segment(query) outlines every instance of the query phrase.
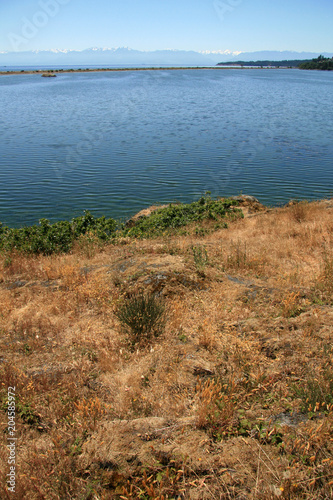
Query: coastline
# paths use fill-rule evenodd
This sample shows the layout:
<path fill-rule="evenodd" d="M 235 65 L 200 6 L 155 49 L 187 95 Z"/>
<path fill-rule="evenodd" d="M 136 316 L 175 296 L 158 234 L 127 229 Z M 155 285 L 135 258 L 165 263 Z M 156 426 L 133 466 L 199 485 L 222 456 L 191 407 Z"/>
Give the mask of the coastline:
<path fill-rule="evenodd" d="M 241 70 L 248 69 L 281 69 L 279 68 L 263 68 L 234 66 L 232 67 L 219 66 L 205 67 L 190 67 L 185 66 L 183 67 L 162 67 L 128 68 L 100 68 L 72 69 L 61 69 L 39 70 L 28 70 L 0 71 L 0 75 L 20 75 L 50 73 L 50 74 L 59 73 L 80 73 L 103 72 L 114 72 L 137 71 L 160 71 L 193 70 L 226 70 L 237 69 Z"/>

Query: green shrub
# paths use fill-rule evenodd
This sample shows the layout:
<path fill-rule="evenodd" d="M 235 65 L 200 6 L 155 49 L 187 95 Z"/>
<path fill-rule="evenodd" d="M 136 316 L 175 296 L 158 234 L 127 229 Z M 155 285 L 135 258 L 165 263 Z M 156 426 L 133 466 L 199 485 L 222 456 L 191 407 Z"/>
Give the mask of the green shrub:
<path fill-rule="evenodd" d="M 34 411 L 31 407 L 31 403 L 23 403 L 19 401 L 17 401 L 16 406 L 16 411 L 23 421 L 25 423 L 32 426 L 39 425 L 41 420 L 41 416 Z"/>
<path fill-rule="evenodd" d="M 60 221 L 52 224 L 46 219 L 40 219 L 39 225 L 17 228 L 9 228 L 0 224 L 0 250 L 7 252 L 14 250 L 24 253 L 49 255 L 55 253 L 64 253 L 68 252 L 72 249 L 73 243 L 88 232 L 95 236 L 102 241 L 106 241 L 114 237 L 117 225 L 116 221 L 112 219 L 107 219 L 104 217 L 96 218 L 86 210 L 82 216 L 72 219 L 72 221 Z"/>
<path fill-rule="evenodd" d="M 50 255 L 54 253 L 65 253 L 70 252 L 75 242 L 88 233 L 91 241 L 96 238 L 101 242 L 108 242 L 117 236 L 152 237 L 164 234 L 166 232 L 177 232 L 184 231 L 183 227 L 196 221 L 213 220 L 220 226 L 221 220 L 227 217 L 232 218 L 243 217 L 241 210 L 235 207 L 239 202 L 228 199 L 214 200 L 208 196 L 202 196 L 199 201 L 188 204 L 171 205 L 166 208 L 155 211 L 150 216 L 138 221 L 134 228 L 126 228 L 120 223 L 111 218 L 107 219 L 106 217 L 95 218 L 88 210 L 81 216 L 68 221 L 62 221 L 51 223 L 46 219 L 41 219 L 38 225 L 16 228 L 10 228 L 0 223 L 0 251 L 5 253 L 13 251 L 24 253 Z M 197 231 L 207 232 L 207 230 L 200 227 Z"/>
<path fill-rule="evenodd" d="M 188 204 L 171 205 L 166 208 L 162 208 L 154 212 L 149 216 L 138 221 L 134 227 L 125 230 L 126 234 L 137 237 L 145 237 L 163 234 L 165 232 L 179 232 L 179 229 L 194 222 L 200 222 L 206 220 L 210 220 L 218 222 L 227 217 L 234 218 L 243 216 L 241 210 L 236 208 L 239 202 L 229 199 L 222 199 L 214 200 L 209 196 L 203 196 L 196 202 Z"/>
<path fill-rule="evenodd" d="M 143 341 L 147 341 L 153 337 L 159 336 L 163 331 L 165 324 L 165 306 L 162 300 L 158 298 L 153 294 L 145 294 L 141 292 L 126 299 L 119 307 L 116 313 L 116 316 L 131 336 L 133 344 Z"/>

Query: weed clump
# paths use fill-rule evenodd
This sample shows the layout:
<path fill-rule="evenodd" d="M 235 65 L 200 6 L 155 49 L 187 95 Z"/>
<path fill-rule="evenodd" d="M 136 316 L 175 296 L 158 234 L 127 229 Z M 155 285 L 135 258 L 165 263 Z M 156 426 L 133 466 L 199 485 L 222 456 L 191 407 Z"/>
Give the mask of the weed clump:
<path fill-rule="evenodd" d="M 293 391 L 296 396 L 301 399 L 301 412 L 317 412 L 319 411 L 324 413 L 332 409 L 333 401 L 333 371 L 326 368 L 321 376 L 317 377 L 310 375 L 308 377 L 301 385 L 294 384 L 292 388 Z"/>
<path fill-rule="evenodd" d="M 206 246 L 192 246 L 192 249 L 194 261 L 196 269 L 199 274 L 203 274 L 205 268 L 209 261 L 207 251 L 205 247 Z"/>
<path fill-rule="evenodd" d="M 300 223 L 304 222 L 307 218 L 310 209 L 309 206 L 308 202 L 304 201 L 297 201 L 293 203 L 292 204 L 290 210 L 291 217 L 294 222 Z"/>
<path fill-rule="evenodd" d="M 148 341 L 155 337 L 158 337 L 163 331 L 165 324 L 165 306 L 164 302 L 153 294 L 151 294 L 140 292 L 128 298 L 121 304 L 116 312 L 116 316 L 130 336 L 132 343 L 135 344 Z"/>
<path fill-rule="evenodd" d="M 204 383 L 199 379 L 196 388 L 198 396 L 197 421 L 197 428 L 206 429 L 211 435 L 215 439 L 219 441 L 225 436 L 232 433 L 232 429 L 235 423 L 234 409 L 234 404 L 230 396 L 222 393 L 222 385 L 208 378 Z"/>

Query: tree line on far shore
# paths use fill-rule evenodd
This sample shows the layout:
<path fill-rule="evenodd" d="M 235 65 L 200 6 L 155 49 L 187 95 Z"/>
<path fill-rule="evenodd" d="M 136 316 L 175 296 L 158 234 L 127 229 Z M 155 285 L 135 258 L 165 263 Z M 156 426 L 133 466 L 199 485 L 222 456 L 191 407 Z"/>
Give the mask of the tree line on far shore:
<path fill-rule="evenodd" d="M 217 64 L 217 66 L 227 66 L 258 67 L 273 67 L 277 68 L 282 67 L 306 69 L 329 70 L 333 70 L 333 59 L 327 58 L 321 55 L 319 57 L 311 60 L 291 60 L 271 61 L 267 60 L 255 61 L 248 61 L 222 62 Z"/>
<path fill-rule="evenodd" d="M 325 58 L 325 57 L 321 55 L 317 58 L 313 59 L 309 61 L 304 62 L 298 66 L 300 69 L 317 70 L 333 70 L 333 58 Z"/>
<path fill-rule="evenodd" d="M 303 62 L 303 60 L 296 59 L 294 60 L 284 60 L 276 61 L 268 60 L 246 61 L 224 62 L 218 63 L 217 66 L 233 66 L 256 67 L 281 67 L 296 68 L 299 64 Z"/>

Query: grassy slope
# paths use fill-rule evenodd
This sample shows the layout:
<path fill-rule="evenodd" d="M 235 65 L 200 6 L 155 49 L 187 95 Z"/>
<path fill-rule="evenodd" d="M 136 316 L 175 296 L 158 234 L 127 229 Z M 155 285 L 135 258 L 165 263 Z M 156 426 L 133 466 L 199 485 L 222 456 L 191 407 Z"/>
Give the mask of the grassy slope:
<path fill-rule="evenodd" d="M 230 220 L 228 229 L 216 226 L 216 221 L 196 221 L 190 230 L 143 240 L 128 235 L 104 247 L 94 238 L 81 238 L 67 255 L 35 256 L 14 255 L 0 257 L 1 409 L 2 431 L 6 428 L 6 392 L 8 386 L 16 386 L 17 456 L 17 498 L 42 499 L 87 498 L 160 499 L 165 498 L 218 499 L 331 498 L 333 490 L 332 391 L 333 387 L 332 344 L 333 241 L 332 236 L 333 202 L 301 204 L 251 214 L 251 207 L 243 207 L 245 219 Z M 168 315 L 164 334 L 134 351 L 114 314 L 124 297 L 139 290 L 152 291 L 164 298 Z M 0 453 L 2 477 L 0 498 L 10 498 L 5 490 L 8 450 L 3 446 Z"/>

